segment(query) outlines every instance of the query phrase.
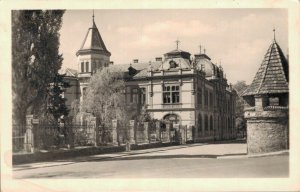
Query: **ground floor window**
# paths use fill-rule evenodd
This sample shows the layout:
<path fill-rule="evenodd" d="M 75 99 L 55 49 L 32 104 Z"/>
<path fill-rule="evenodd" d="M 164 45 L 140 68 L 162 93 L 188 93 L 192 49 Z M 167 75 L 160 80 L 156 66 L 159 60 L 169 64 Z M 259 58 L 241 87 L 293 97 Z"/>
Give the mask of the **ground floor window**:
<path fill-rule="evenodd" d="M 200 134 L 202 131 L 202 117 L 200 113 L 198 116 L 198 136 L 200 136 Z"/>
<path fill-rule="evenodd" d="M 213 130 L 213 118 L 214 117 L 210 116 L 210 130 Z"/>
<path fill-rule="evenodd" d="M 205 130 L 208 131 L 209 130 L 208 123 L 208 117 L 209 116 L 205 115 L 205 120 L 204 118 L 205 124 Z"/>

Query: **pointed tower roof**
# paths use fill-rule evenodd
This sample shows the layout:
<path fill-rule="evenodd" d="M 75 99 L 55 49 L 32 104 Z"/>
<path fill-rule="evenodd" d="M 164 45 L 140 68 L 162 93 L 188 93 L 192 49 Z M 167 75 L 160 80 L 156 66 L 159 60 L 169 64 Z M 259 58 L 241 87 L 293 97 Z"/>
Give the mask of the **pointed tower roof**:
<path fill-rule="evenodd" d="M 276 41 L 274 34 L 274 39 L 267 52 L 264 57 L 263 61 L 259 69 L 256 74 L 254 79 L 252 83 L 244 92 L 241 96 L 246 96 L 264 94 L 269 94 L 288 93 L 289 91 L 288 84 L 289 80 L 288 71 L 288 63 L 280 47 Z"/>
<path fill-rule="evenodd" d="M 88 54 L 92 52 L 97 53 L 102 53 L 108 56 L 112 55 L 111 54 L 107 49 L 102 38 L 96 25 L 94 19 L 94 14 L 93 17 L 93 22 L 92 27 L 89 28 L 82 44 L 80 48 L 77 52 L 76 55 L 83 54 Z"/>

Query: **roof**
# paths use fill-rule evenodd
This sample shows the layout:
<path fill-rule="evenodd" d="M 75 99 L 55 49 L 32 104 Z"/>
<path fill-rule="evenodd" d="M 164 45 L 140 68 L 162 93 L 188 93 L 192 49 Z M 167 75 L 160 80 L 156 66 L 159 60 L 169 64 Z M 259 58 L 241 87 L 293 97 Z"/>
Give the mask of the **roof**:
<path fill-rule="evenodd" d="M 68 68 L 66 68 L 65 72 L 67 76 L 72 76 L 76 77 L 78 73 L 78 71 L 74 69 Z"/>
<path fill-rule="evenodd" d="M 112 71 L 116 71 L 123 72 L 125 77 L 129 77 L 129 71 L 128 69 L 130 66 L 135 69 L 137 73 L 132 77 L 135 78 L 145 77 L 147 76 L 147 72 L 149 67 L 149 63 L 134 63 L 132 64 L 124 64 L 110 65 L 109 68 Z M 160 61 L 155 61 L 157 62 L 152 62 L 151 65 L 153 70 L 160 68 L 158 67 L 163 63 Z"/>
<path fill-rule="evenodd" d="M 264 57 L 262 64 L 257 72 L 251 85 L 243 92 L 242 96 L 246 96 L 262 94 L 270 94 L 285 93 L 289 92 L 288 85 L 288 63 L 278 43 L 274 39 L 267 52 Z"/>
<path fill-rule="evenodd" d="M 181 57 L 186 59 L 190 59 L 190 55 L 191 55 L 190 53 L 179 49 L 175 49 L 175 50 L 169 52 L 164 54 L 164 55 L 166 59 L 170 58 L 174 58 Z"/>
<path fill-rule="evenodd" d="M 81 46 L 79 50 L 76 54 L 84 53 L 90 51 L 102 52 L 110 56 L 111 54 L 107 49 L 102 38 L 96 25 L 93 19 L 93 23 L 92 27 L 89 28 L 87 33 Z"/>

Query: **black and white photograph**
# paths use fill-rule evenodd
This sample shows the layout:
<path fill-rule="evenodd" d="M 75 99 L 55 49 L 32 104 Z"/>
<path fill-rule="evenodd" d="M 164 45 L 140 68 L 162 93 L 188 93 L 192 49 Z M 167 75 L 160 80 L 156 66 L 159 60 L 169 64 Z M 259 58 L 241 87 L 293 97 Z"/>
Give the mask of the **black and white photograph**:
<path fill-rule="evenodd" d="M 1 113 L 7 114 L 5 138 L 1 124 L 2 143 L 1 152 L 1 180 L 6 182 L 2 191 L 225 191 L 294 191 L 300 188 L 296 181 L 299 176 L 299 143 L 299 124 L 297 120 L 299 102 L 296 98 L 299 76 L 299 29 L 293 25 L 299 17 L 291 5 L 299 6 L 299 2 L 287 2 L 283 5 L 252 7 L 219 7 L 181 6 L 178 1 L 176 6 L 162 7 L 140 4 L 122 7 L 112 4 L 108 6 L 75 6 L 68 8 L 61 6 L 19 6 L 10 6 L 6 13 L 10 17 L 2 31 L 6 38 L 1 38 L 8 46 L 6 68 L 4 83 L 8 93 L 1 100 Z M 92 186 L 95 182 L 100 187 Z"/>

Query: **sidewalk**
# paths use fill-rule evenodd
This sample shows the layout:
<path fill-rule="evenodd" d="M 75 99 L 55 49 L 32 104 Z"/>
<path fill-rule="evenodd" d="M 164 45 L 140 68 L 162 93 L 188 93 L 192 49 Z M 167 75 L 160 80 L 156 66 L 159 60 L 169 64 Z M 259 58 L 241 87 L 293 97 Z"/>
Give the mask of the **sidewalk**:
<path fill-rule="evenodd" d="M 283 151 L 269 152 L 267 153 L 253 154 L 236 155 L 232 154 L 234 155 L 222 156 L 217 157 L 217 159 L 227 159 L 244 158 L 250 158 L 263 157 L 267 156 L 284 155 L 289 155 L 289 150 L 281 150 Z"/>
<path fill-rule="evenodd" d="M 69 159 L 78 157 L 94 155 L 99 154 L 109 154 L 121 152 L 125 152 L 125 146 L 104 146 L 94 147 L 90 146 L 92 147 L 83 147 L 71 149 L 61 149 L 52 151 L 40 152 L 31 153 L 13 154 L 13 165 L 23 164 L 26 163 L 43 162 L 47 161 L 62 160 Z M 140 145 L 134 145 L 132 146 L 132 150 L 153 149 L 162 148 L 160 147 L 179 146 L 173 143 L 150 143 L 152 144 Z"/>
<path fill-rule="evenodd" d="M 138 150 L 134 150 L 127 152 L 123 151 L 114 153 L 109 153 L 84 156 L 77 156 L 72 158 L 68 158 L 52 161 L 54 160 L 50 160 L 41 162 L 32 162 L 16 165 L 14 165 L 14 170 L 16 171 L 28 169 L 33 169 L 43 167 L 50 167 L 62 165 L 66 165 L 81 162 L 106 161 L 110 161 L 119 159 L 126 160 L 134 159 L 138 160 L 145 159 L 162 159 L 181 158 L 179 159 L 188 158 L 212 158 L 216 159 L 218 156 L 227 155 L 236 155 L 245 154 L 246 150 L 246 145 L 242 143 L 211 144 L 205 143 L 197 143 L 195 144 L 191 144 L 172 146 L 163 147 Z"/>

